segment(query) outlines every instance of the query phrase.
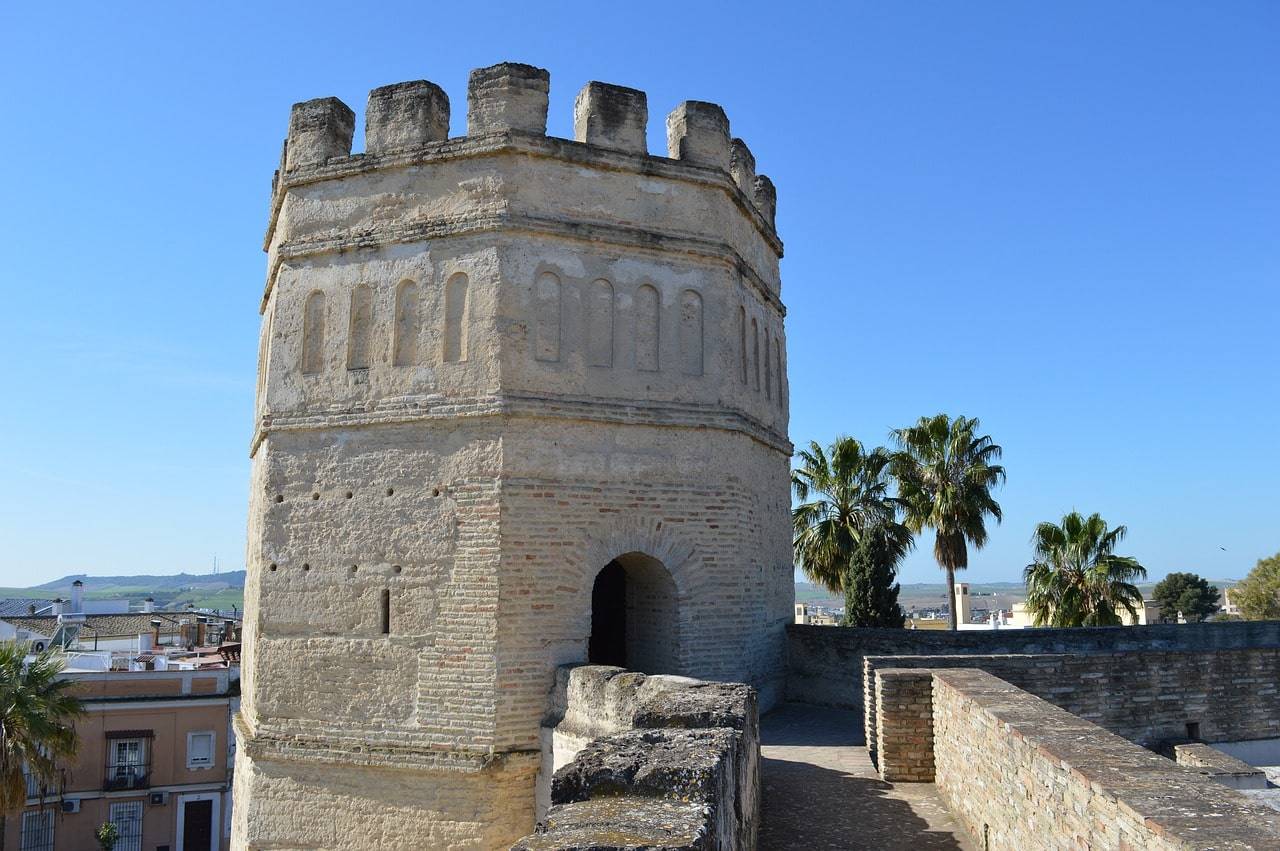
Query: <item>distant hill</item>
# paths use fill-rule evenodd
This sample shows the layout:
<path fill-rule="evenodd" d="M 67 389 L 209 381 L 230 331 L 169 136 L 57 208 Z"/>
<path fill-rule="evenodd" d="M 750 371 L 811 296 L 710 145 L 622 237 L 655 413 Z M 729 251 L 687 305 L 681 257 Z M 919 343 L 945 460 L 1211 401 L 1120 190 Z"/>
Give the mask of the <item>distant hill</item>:
<path fill-rule="evenodd" d="M 33 587 L 40 590 L 57 591 L 68 591 L 74 581 L 79 580 L 84 583 L 85 592 L 96 594 L 106 593 L 115 594 L 123 592 L 159 592 L 192 589 L 210 589 L 243 588 L 245 580 L 245 570 L 207 574 L 136 575 L 122 576 L 93 576 L 81 574 L 73 574 Z"/>
<path fill-rule="evenodd" d="M 208 574 L 193 574 L 102 576 L 73 574 L 29 588 L 0 588 L 0 597 L 65 598 L 69 596 L 73 581 L 83 581 L 87 609 L 92 609 L 90 601 L 111 599 L 127 601 L 135 606 L 147 597 L 152 597 L 159 609 L 178 610 L 191 605 L 199 609 L 243 610 L 243 589 L 246 571 L 239 570 Z"/>

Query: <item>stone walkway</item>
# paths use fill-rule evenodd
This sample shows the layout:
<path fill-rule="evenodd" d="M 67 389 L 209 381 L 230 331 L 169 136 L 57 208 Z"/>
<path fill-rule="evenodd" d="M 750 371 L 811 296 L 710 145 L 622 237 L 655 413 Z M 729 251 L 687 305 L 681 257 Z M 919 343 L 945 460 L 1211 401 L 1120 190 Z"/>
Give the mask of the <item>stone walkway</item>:
<path fill-rule="evenodd" d="M 885 849 L 889 851 L 977 850 L 941 802 L 933 784 L 890 784 L 879 780 L 862 743 L 862 717 L 853 712 L 787 703 L 761 718 L 763 795 L 759 848 L 763 851 L 782 849 Z"/>

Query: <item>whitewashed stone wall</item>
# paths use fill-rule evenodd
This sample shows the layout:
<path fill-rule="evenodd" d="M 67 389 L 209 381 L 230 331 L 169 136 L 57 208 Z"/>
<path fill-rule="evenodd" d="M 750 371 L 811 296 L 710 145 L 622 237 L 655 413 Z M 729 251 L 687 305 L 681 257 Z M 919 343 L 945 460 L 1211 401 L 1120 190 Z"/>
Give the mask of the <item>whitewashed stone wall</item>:
<path fill-rule="evenodd" d="M 662 576 L 634 595 L 627 621 L 632 654 L 663 673 L 750 683 L 766 707 L 782 693 L 785 625 L 791 613 L 786 359 L 772 188 L 714 105 L 687 103 L 669 125 L 671 158 L 647 155 L 634 130 L 648 119 L 643 93 L 592 83 L 578 100 L 577 141 L 545 137 L 547 73 L 527 66 L 503 65 L 474 72 L 468 97 L 469 135 L 447 140 L 448 98 L 426 81 L 374 90 L 366 116 L 366 153 L 350 154 L 355 115 L 335 98 L 297 104 L 273 189 L 251 486 L 244 668 L 234 845 L 246 848 L 500 848 L 532 829 L 542 720 L 558 665 L 586 661 L 594 576 L 614 558 L 660 563 Z"/>

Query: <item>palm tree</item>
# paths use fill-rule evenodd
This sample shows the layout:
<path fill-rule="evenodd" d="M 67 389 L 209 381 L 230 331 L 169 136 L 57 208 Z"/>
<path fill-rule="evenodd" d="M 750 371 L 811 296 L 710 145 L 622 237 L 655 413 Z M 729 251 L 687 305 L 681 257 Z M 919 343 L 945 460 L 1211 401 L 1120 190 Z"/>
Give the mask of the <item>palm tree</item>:
<path fill-rule="evenodd" d="M 850 565 L 860 546 L 867 548 L 890 576 L 913 543 L 911 533 L 897 518 L 899 505 L 889 494 L 889 467 L 892 456 L 881 446 L 867 452 L 860 442 L 851 437 L 840 437 L 825 451 L 816 441 L 798 453 L 802 465 L 792 474 L 792 488 L 799 503 L 793 510 L 794 550 L 797 563 L 809 579 L 834 593 L 849 591 Z"/>
<path fill-rule="evenodd" d="M 1063 517 L 1061 525 L 1045 522 L 1038 525 L 1033 536 L 1035 560 L 1024 569 L 1024 578 L 1027 589 L 1027 609 L 1034 617 L 1035 625 L 1061 627 L 1121 625 L 1120 608 L 1134 618 L 1144 599 L 1132 580 L 1146 578 L 1146 570 L 1135 558 L 1114 555 L 1115 548 L 1128 532 L 1123 524 L 1110 530 L 1097 512 L 1086 518 L 1074 511 Z"/>
<path fill-rule="evenodd" d="M 73 721 L 84 711 L 80 700 L 70 693 L 72 682 L 58 677 L 65 664 L 54 649 L 37 654 L 28 664 L 26 643 L 0 642 L 0 847 L 3 843 L 7 816 L 23 809 L 26 799 L 26 774 L 32 774 L 43 787 L 55 783 L 60 762 L 74 756 L 78 743 Z"/>
<path fill-rule="evenodd" d="M 904 522 L 912 532 L 919 533 L 926 527 L 936 530 L 934 554 L 939 566 L 946 570 L 951 628 L 957 630 L 957 607 L 955 603 L 955 571 L 966 568 L 968 563 L 968 544 L 980 550 L 987 541 L 986 519 L 989 515 L 999 522 L 1002 517 L 1001 508 L 991 494 L 991 489 L 1006 480 L 1005 468 L 993 462 L 1001 458 L 1002 450 L 988 435 L 978 436 L 979 419 L 959 416 L 953 420 L 943 413 L 932 417 L 923 417 L 913 426 L 892 431 L 891 436 L 900 450 L 893 455 L 892 470 L 898 482 L 899 498 L 905 506 Z"/>

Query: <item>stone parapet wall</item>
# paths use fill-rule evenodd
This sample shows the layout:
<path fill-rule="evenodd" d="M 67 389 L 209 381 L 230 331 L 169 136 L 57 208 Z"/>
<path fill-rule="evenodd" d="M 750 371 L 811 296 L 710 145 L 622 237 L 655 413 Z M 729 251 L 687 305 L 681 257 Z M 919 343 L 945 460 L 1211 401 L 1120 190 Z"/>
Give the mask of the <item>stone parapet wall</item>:
<path fill-rule="evenodd" d="M 1009 654 L 1083 654 L 1162 650 L 1218 650 L 1267 647 L 1280 649 L 1280 620 L 1191 624 L 1162 624 L 1128 627 L 957 631 L 828 627 L 796 625 L 787 626 L 788 662 L 787 699 L 798 702 L 863 711 L 863 661 L 865 656 L 933 656 Z"/>
<path fill-rule="evenodd" d="M 657 848 L 668 849 L 755 849 L 760 800 L 758 708 L 756 692 L 746 685 L 704 682 L 680 677 L 651 677 L 609 666 L 575 666 L 560 669 L 544 731 L 543 775 L 538 783 L 551 805 L 539 822 L 537 832 L 511 846 L 520 851 Z"/>
<path fill-rule="evenodd" d="M 1280 648 L 1265 647 L 1239 650 L 1133 651 L 1086 654 L 911 656 L 867 656 L 864 660 L 865 740 L 875 759 L 877 752 L 877 669 L 940 668 L 974 668 L 984 670 L 1069 712 L 1143 746 L 1167 748 L 1173 743 L 1195 737 L 1209 742 L 1268 738 L 1280 735 L 1280 687 L 1275 676 L 1280 667 Z"/>
<path fill-rule="evenodd" d="M 1264 771 L 1201 742 L 1192 742 L 1173 746 L 1174 757 L 1177 764 L 1190 768 L 1220 784 L 1236 789 L 1265 789 L 1270 786 Z"/>
<path fill-rule="evenodd" d="M 1280 847 L 1280 832 L 1271 810 L 1195 772 L 1125 740 L 980 670 L 961 669 L 931 671 L 934 736 L 935 783 L 947 807 L 983 848 L 994 849 L 1209 849 L 1263 849 Z"/>

